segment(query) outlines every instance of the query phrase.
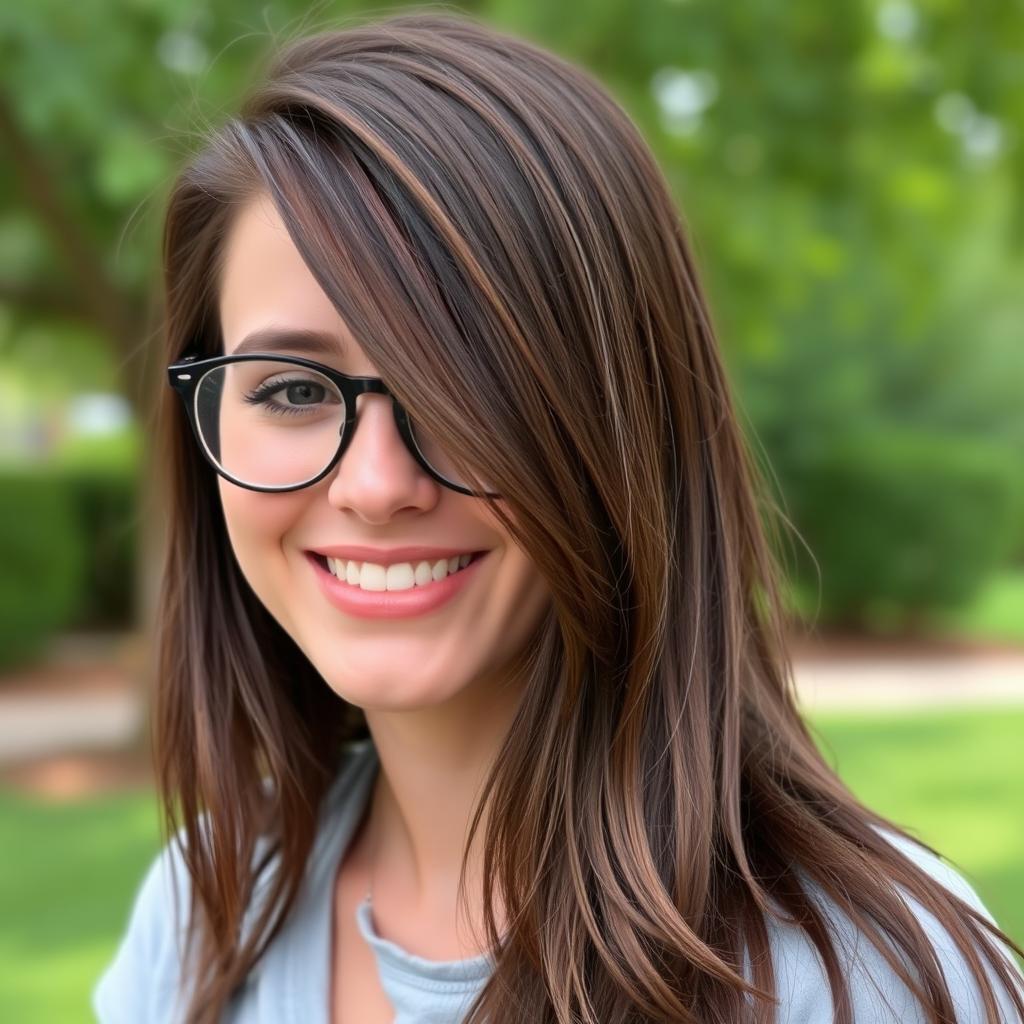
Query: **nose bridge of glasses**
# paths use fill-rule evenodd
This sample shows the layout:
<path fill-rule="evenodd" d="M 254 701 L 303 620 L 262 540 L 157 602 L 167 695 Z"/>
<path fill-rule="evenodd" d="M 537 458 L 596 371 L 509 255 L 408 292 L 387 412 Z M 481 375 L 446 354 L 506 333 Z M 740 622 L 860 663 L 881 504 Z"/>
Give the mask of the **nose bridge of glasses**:
<path fill-rule="evenodd" d="M 359 387 L 349 392 L 347 398 L 350 409 L 349 416 L 353 419 L 357 419 L 361 407 L 380 405 L 382 410 L 382 415 L 395 404 L 395 400 L 387 388 L 379 381 L 359 382 Z"/>
<path fill-rule="evenodd" d="M 349 418 L 356 418 L 361 404 L 366 406 L 366 401 L 359 401 L 372 395 L 379 400 L 379 404 L 392 404 L 394 400 L 389 389 L 382 379 L 375 377 L 349 377 L 344 381 L 343 392 L 346 402 L 349 407 Z"/>
<path fill-rule="evenodd" d="M 346 418 L 348 436 L 344 446 L 347 451 L 351 447 L 358 429 L 365 417 L 365 408 L 368 402 L 372 405 L 376 404 L 380 406 L 379 416 L 383 418 L 385 430 L 393 430 L 399 443 L 408 448 L 403 432 L 398 423 L 400 412 L 397 400 L 380 378 L 362 379 L 349 393 L 347 403 L 349 407 Z M 360 414 L 360 406 L 364 406 L 364 411 Z"/>

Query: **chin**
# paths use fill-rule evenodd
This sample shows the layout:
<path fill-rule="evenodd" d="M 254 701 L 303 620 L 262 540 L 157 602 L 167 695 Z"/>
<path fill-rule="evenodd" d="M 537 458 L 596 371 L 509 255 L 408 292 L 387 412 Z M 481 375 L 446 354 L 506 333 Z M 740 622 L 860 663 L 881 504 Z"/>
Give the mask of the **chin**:
<path fill-rule="evenodd" d="M 354 705 L 368 711 L 410 710 L 441 705 L 459 693 L 461 685 L 460 680 L 453 680 L 451 672 L 442 678 L 431 677 L 429 673 L 399 671 L 396 665 L 386 670 L 377 665 L 377 671 L 354 674 L 352 663 L 340 665 L 333 658 L 329 665 L 314 659 L 313 663 L 329 688 L 341 698 Z"/>

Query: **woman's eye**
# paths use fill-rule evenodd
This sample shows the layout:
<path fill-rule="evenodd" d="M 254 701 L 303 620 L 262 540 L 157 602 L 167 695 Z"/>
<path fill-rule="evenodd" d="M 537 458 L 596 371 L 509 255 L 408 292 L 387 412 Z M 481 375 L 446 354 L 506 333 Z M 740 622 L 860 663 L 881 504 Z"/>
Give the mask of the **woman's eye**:
<path fill-rule="evenodd" d="M 260 406 L 268 411 L 283 414 L 300 412 L 304 408 L 313 408 L 338 399 L 328 387 L 314 380 L 293 379 L 289 381 L 267 381 L 255 388 L 244 396 L 246 403 Z"/>
<path fill-rule="evenodd" d="M 325 390 L 321 385 L 310 382 L 298 382 L 286 385 L 283 389 L 283 393 L 287 396 L 288 401 L 293 404 L 309 404 L 324 400 Z"/>

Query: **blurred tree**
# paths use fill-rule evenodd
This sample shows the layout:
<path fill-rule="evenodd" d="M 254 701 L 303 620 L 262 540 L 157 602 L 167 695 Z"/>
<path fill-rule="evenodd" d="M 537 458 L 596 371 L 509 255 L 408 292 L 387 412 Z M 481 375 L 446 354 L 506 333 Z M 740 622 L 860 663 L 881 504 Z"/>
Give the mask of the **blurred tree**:
<path fill-rule="evenodd" d="M 748 0 L 576 0 L 481 0 L 444 5 L 525 35 L 586 67 L 616 95 L 652 144 L 684 211 L 741 398 L 771 458 L 857 430 L 864 424 L 968 431 L 1024 452 L 1024 368 L 1019 326 L 1024 312 L 1024 213 L 1018 184 L 1024 179 L 1024 24 L 1018 5 L 991 0 Z M 276 39 L 411 6 L 407 4 L 280 0 L 255 8 L 245 0 L 36 0 L 31 4 L 5 4 L 0 17 L 0 305 L 11 316 L 3 340 L 10 356 L 58 319 L 86 327 L 63 336 L 103 339 L 125 394 L 143 411 L 163 381 L 153 361 L 160 213 L 172 177 L 205 128 L 233 111 Z"/>

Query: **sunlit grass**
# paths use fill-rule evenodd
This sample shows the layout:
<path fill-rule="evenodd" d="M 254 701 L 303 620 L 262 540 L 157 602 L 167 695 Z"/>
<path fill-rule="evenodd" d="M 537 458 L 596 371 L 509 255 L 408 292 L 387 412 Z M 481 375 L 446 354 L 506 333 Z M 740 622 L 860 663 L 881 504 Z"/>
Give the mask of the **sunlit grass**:
<path fill-rule="evenodd" d="M 1 792 L 0 805 L 0 1020 L 34 1024 L 94 1022 L 88 1001 L 94 981 L 109 960 L 124 925 L 137 886 L 159 843 L 155 803 L 148 792 L 69 805 L 53 805 Z"/>
<path fill-rule="evenodd" d="M 1019 943 L 1024 942 L 1024 743 L 1024 709 L 968 709 L 907 713 L 818 714 L 814 721 L 829 759 L 862 801 L 931 845 L 959 868 L 1004 929 Z"/>

